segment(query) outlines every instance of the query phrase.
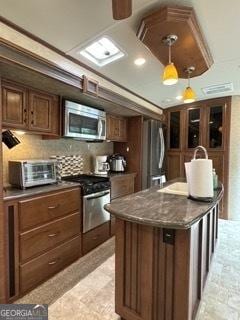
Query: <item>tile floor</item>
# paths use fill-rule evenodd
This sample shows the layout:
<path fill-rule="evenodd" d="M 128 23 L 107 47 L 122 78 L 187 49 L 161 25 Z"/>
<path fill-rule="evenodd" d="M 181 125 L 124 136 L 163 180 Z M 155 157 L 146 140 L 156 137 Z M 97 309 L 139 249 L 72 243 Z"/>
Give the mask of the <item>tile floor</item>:
<path fill-rule="evenodd" d="M 240 222 L 226 221 L 221 220 L 219 230 L 219 241 L 203 297 L 196 320 L 240 320 Z M 75 320 L 114 320 L 121 319 L 114 313 L 114 256 L 112 256 L 103 263 L 49 307 L 49 316 L 50 320 L 64 320 L 68 319 Z"/>

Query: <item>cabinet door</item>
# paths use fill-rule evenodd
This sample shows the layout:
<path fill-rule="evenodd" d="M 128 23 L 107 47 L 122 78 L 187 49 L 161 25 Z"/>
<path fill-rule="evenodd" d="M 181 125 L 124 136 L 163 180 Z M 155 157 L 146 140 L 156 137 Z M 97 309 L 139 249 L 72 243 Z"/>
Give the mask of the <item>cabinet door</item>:
<path fill-rule="evenodd" d="M 169 143 L 168 145 L 169 149 L 180 149 L 181 147 L 181 111 L 171 111 L 173 112 L 169 112 L 169 129 L 170 127 L 169 134 Z"/>
<path fill-rule="evenodd" d="M 224 109 L 225 111 L 225 106 L 220 104 L 216 104 L 207 107 L 207 148 L 216 150 L 223 149 L 224 147 L 224 140 L 225 120 L 225 114 Z"/>
<path fill-rule="evenodd" d="M 37 92 L 33 91 L 29 91 L 29 108 L 30 112 L 29 121 L 29 130 L 33 131 L 51 133 L 52 131 L 52 124 L 53 118 L 52 120 L 53 106 L 53 98 L 52 96 Z"/>
<path fill-rule="evenodd" d="M 114 141 L 125 142 L 127 139 L 127 132 L 126 134 L 127 128 L 127 121 L 125 118 L 117 116 L 111 115 L 107 115 L 107 139 L 110 140 Z"/>
<path fill-rule="evenodd" d="M 203 143 L 201 133 L 202 135 L 202 112 L 200 107 L 198 108 L 199 107 L 195 108 L 194 108 L 187 110 L 187 139 L 186 144 L 187 142 L 187 149 L 193 149 L 200 145 Z"/>
<path fill-rule="evenodd" d="M 170 180 L 175 179 L 181 177 L 181 154 L 180 152 L 176 152 L 174 153 L 168 153 L 167 158 L 167 180 Z"/>
<path fill-rule="evenodd" d="M 3 127 L 21 129 L 26 129 L 27 127 L 28 112 L 27 107 L 27 90 L 23 87 L 12 84 L 4 83 L 3 81 L 2 88 L 2 102 L 3 114 Z"/>

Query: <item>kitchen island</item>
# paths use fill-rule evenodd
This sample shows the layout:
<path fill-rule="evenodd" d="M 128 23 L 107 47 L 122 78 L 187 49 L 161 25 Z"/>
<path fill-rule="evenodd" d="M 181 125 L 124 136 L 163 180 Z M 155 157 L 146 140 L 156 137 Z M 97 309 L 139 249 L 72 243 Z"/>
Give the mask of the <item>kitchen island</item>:
<path fill-rule="evenodd" d="M 195 317 L 209 270 L 218 235 L 218 224 L 219 206 L 223 193 L 222 185 L 214 194 L 214 200 L 210 203 L 206 203 L 189 200 L 186 196 L 159 192 L 158 186 L 113 201 L 104 207 L 116 217 L 116 313 L 120 315 L 123 320 L 191 320 Z"/>

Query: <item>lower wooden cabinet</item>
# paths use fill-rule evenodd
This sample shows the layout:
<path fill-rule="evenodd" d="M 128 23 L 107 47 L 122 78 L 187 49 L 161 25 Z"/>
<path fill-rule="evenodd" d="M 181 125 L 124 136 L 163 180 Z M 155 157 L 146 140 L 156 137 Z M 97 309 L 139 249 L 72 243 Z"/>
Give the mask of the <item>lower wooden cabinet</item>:
<path fill-rule="evenodd" d="M 23 293 L 33 288 L 38 284 L 44 281 L 58 272 L 71 263 L 75 260 L 79 258 L 80 254 L 80 236 L 73 239 L 34 259 L 27 263 L 20 265 L 20 292 Z"/>
<path fill-rule="evenodd" d="M 79 187 L 75 187 L 56 192 L 38 195 L 37 197 L 25 197 L 24 199 L 9 201 L 5 201 L 5 212 L 7 217 L 8 239 L 8 302 L 13 301 L 56 273 L 80 257 L 82 253 L 82 244 L 81 233 L 82 225 L 81 202 L 81 192 Z"/>
<path fill-rule="evenodd" d="M 48 250 L 69 239 L 79 234 L 81 230 L 80 229 L 81 224 L 79 211 L 77 212 L 55 221 L 29 231 L 20 234 L 20 259 L 21 263 L 26 261 Z"/>
<path fill-rule="evenodd" d="M 111 182 L 111 200 L 128 195 L 134 193 L 134 189 L 135 181 L 136 174 L 134 173 L 132 174 L 122 174 L 116 175 L 110 178 Z M 111 236 L 115 236 L 115 217 L 111 215 L 110 232 Z"/>
<path fill-rule="evenodd" d="M 122 174 L 124 175 L 114 176 L 110 179 L 111 181 L 111 198 L 112 200 L 129 194 L 134 193 L 134 185 L 135 175 L 133 174 L 129 175 L 125 174 L 127 175 Z"/>
<path fill-rule="evenodd" d="M 83 254 L 85 254 L 87 253 L 102 243 L 109 239 L 110 235 L 110 223 L 108 222 L 105 223 L 83 234 Z"/>

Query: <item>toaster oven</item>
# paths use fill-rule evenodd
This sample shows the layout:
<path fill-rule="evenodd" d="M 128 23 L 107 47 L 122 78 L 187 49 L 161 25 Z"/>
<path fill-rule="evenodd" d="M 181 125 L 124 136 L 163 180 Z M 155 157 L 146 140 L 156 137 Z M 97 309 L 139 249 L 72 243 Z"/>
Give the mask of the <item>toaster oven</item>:
<path fill-rule="evenodd" d="M 15 161 L 9 161 L 9 181 L 11 185 L 24 189 L 30 187 L 42 185 L 55 183 L 57 182 L 56 171 L 56 160 L 17 160 Z"/>

